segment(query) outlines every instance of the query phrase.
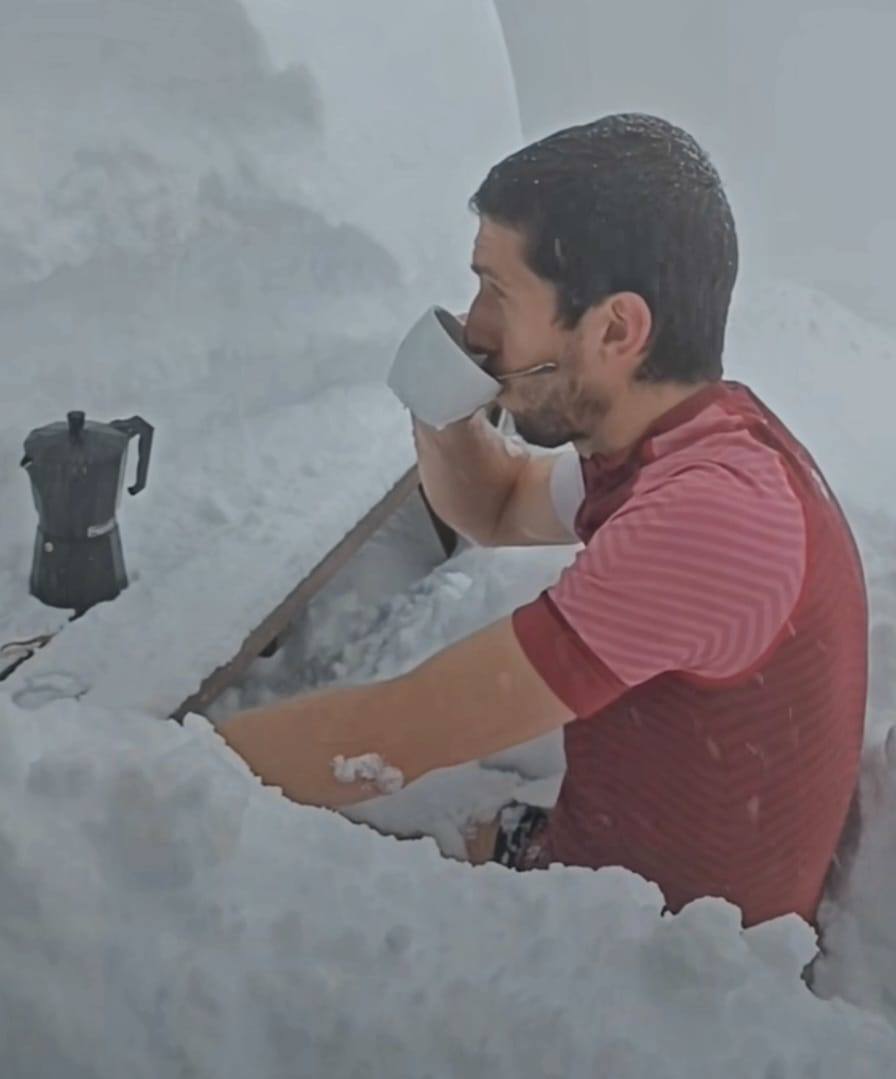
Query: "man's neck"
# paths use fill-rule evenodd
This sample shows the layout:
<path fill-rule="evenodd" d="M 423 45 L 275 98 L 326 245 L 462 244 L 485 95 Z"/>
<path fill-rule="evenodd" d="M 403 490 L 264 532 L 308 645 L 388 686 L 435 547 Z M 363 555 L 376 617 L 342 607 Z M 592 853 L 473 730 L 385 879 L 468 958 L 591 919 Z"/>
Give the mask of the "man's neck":
<path fill-rule="evenodd" d="M 586 458 L 596 454 L 608 457 L 620 454 L 637 443 L 654 422 L 667 412 L 712 383 L 704 381 L 696 384 L 671 383 L 634 383 L 617 399 L 600 419 L 592 438 L 575 443 L 579 455 Z"/>

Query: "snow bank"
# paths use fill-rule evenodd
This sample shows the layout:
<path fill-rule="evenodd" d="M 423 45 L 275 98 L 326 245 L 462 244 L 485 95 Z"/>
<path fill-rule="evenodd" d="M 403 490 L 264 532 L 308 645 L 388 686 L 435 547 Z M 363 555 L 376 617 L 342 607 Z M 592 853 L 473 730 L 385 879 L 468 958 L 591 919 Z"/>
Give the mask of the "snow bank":
<path fill-rule="evenodd" d="M 352 566 L 313 601 L 274 659 L 255 664 L 242 684 L 224 693 L 210 711 L 215 723 L 222 724 L 234 711 L 254 707 L 294 693 L 335 684 L 358 684 L 400 675 L 448 645 L 502 617 L 552 583 L 573 557 L 574 548 L 492 550 L 469 547 L 415 584 L 379 604 L 366 602 L 358 591 L 378 575 L 381 554 L 376 542 Z M 398 793 L 344 809 L 349 818 L 371 824 L 382 832 L 401 836 L 426 835 L 434 838 L 445 855 L 464 857 L 464 837 L 472 823 L 491 820 L 512 797 L 553 806 L 565 765 L 561 733 L 557 732 L 491 756 L 484 761 L 429 773 Z M 417 542 L 416 523 L 413 534 L 397 538 L 405 546 Z"/>
<path fill-rule="evenodd" d="M 228 662 L 239 651 L 249 631 L 259 625 L 415 462 L 408 417 L 383 386 L 335 387 L 317 394 L 312 401 L 266 412 L 262 423 L 227 423 L 206 431 L 186 468 L 174 454 L 163 455 L 154 467 L 154 497 L 140 496 L 122 512 L 131 576 L 131 586 L 113 602 L 99 605 L 65 630 L 46 648 L 10 677 L 6 685 L 18 703 L 29 705 L 75 692 L 90 703 L 127 706 L 167 717 L 197 690 L 204 676 Z M 31 602 L 20 617 L 39 609 L 41 618 L 61 618 Z M 60 672 L 69 678 L 68 689 L 57 681 Z"/>
<path fill-rule="evenodd" d="M 726 373 L 751 385 L 807 445 L 837 494 L 852 507 L 893 512 L 896 505 L 896 428 L 892 421 L 892 398 L 896 360 L 896 334 L 866 319 L 824 293 L 794 283 L 775 280 L 759 282 L 748 274 L 744 283 L 736 289 L 726 348 Z"/>
<path fill-rule="evenodd" d="M 896 722 L 896 519 L 893 515 L 893 470 L 886 467 L 896 451 L 886 403 L 867 391 L 870 384 L 886 385 L 887 365 L 896 347 L 891 336 L 818 293 L 779 283 L 773 287 L 744 290 L 730 333 L 731 374 L 750 382 L 810 446 L 848 506 L 862 551 L 871 602 L 871 663 L 862 803 L 864 825 L 858 850 L 848 841 L 841 852 L 846 877 L 821 907 L 825 951 L 812 966 L 812 987 L 824 997 L 841 997 L 879 1012 L 896 1025 L 896 916 L 889 898 L 896 889 L 896 776 L 892 733 L 888 755 L 882 745 Z M 313 604 L 276 660 L 259 663 L 242 686 L 223 697 L 213 712 L 218 723 L 235 710 L 306 689 L 342 682 L 361 682 L 402 673 L 438 649 L 509 612 L 552 582 L 571 556 L 571 550 L 466 550 L 403 593 L 377 604 L 368 585 L 376 578 L 381 554 L 374 543 L 352 568 Z M 496 810 L 512 798 L 553 805 L 564 764 L 560 736 L 550 736 L 474 765 L 433 773 L 391 798 L 372 801 L 347 813 L 393 835 L 431 835 L 445 853 L 460 858 L 468 823 L 492 818 Z M 857 377 L 846 378 L 843 356 L 848 353 Z M 402 537 L 391 535 L 393 549 Z"/>
<path fill-rule="evenodd" d="M 0 1052 L 5 1076 L 44 1079 L 188 1074 L 202 1077 L 433 1076 L 681 1077 L 882 1077 L 892 1074 L 896 1035 L 886 1024 L 845 1004 L 820 1001 L 801 982 L 800 971 L 813 952 L 813 935 L 794 917 L 741 933 L 737 912 L 719 900 L 695 903 L 676 918 L 661 918 L 659 890 L 623 870 L 515 874 L 494 866 L 475 869 L 440 858 L 433 843 L 385 840 L 328 812 L 298 807 L 258 783 L 204 721 L 193 716 L 184 729 L 137 714 L 59 704 L 38 714 L 21 712 L 0 695 L 0 878 Z"/>
<path fill-rule="evenodd" d="M 860 541 L 872 603 L 872 670 L 868 738 L 879 742 L 896 716 L 896 584 L 893 580 L 896 520 L 886 509 L 896 506 L 896 471 L 886 466 L 896 458 L 896 434 L 890 421 L 887 399 L 868 392 L 868 385 L 886 382 L 896 351 L 894 336 L 821 294 L 788 282 L 759 287 L 748 283 L 739 295 L 729 334 L 728 375 L 746 381 L 804 439 L 848 509 Z M 300 691 L 346 681 L 357 683 L 401 674 L 443 647 L 508 613 L 555 581 L 572 556 L 571 549 L 548 550 L 466 551 L 406 592 L 375 604 L 361 567 L 343 576 L 305 612 L 297 632 L 274 662 L 260 662 L 239 689 L 224 695 L 212 712 L 219 723 L 231 712 Z M 457 851 L 466 806 L 473 820 L 487 815 L 501 794 L 507 795 L 507 780 L 496 790 L 494 773 L 476 778 L 475 765 L 458 771 L 453 784 L 449 776 L 428 777 L 401 794 L 388 808 L 376 802 L 360 811 L 364 819 L 402 835 L 421 831 L 438 838 L 446 852 Z M 557 736 L 497 758 L 526 779 L 543 779 L 562 771 L 563 759 Z M 379 555 L 374 553 L 367 579 L 376 580 Z M 845 351 L 860 378 L 847 378 Z"/>
<path fill-rule="evenodd" d="M 211 622 L 237 641 L 269 611 L 413 462 L 409 426 L 396 403 L 379 387 L 406 326 L 431 302 L 462 305 L 470 290 L 469 256 L 475 225 L 466 201 L 494 160 L 520 141 L 518 112 L 501 29 L 490 2 L 475 0 L 394 0 L 388 16 L 363 0 L 327 3 L 268 0 L 0 0 L 0 336 L 5 354 L 0 370 L 0 550 L 0 643 L 54 630 L 66 619 L 26 596 L 36 520 L 25 475 L 17 467 L 26 433 L 78 407 L 99 421 L 140 413 L 157 428 L 147 491 L 120 511 L 126 562 L 134 587 L 113 610 L 92 610 L 79 627 L 79 666 L 91 688 L 104 679 L 103 653 L 113 652 L 120 626 L 130 626 L 129 655 L 144 653 L 143 678 L 126 675 L 113 688 L 113 699 L 161 710 L 233 654 L 232 640 L 206 640 L 198 653 L 187 648 Z M 188 587 L 205 598 L 181 613 L 174 640 L 164 615 Z M 65 656 L 46 667 L 71 675 L 76 664 Z M 243 568 L 230 576 L 223 604 L 221 566 Z M 263 548 L 241 548 L 240 537 L 252 534 Z M 169 681 L 161 696 L 144 686 Z"/>
<path fill-rule="evenodd" d="M 882 1014 L 896 1027 L 896 910 L 892 901 L 896 886 L 896 571 L 896 520 L 888 514 L 856 516 L 871 601 L 871 665 L 865 751 L 861 783 L 861 829 L 842 846 L 843 870 L 819 912 L 824 938 L 823 953 L 813 965 L 812 982 L 814 990 L 825 997 L 840 997 Z"/>
<path fill-rule="evenodd" d="M 868 748 L 863 766 L 862 785 L 862 828 L 858 851 L 851 851 L 847 875 L 842 885 L 829 896 L 821 911 L 824 939 L 823 953 L 813 965 L 812 986 L 823 997 L 839 997 L 881 1014 L 896 1027 L 896 919 L 893 907 L 896 859 L 896 727 L 892 727 L 884 746 Z"/>
<path fill-rule="evenodd" d="M 218 597 L 198 578 L 211 547 L 230 571 L 227 584 L 262 602 L 257 570 L 279 562 L 288 587 L 305 566 L 306 541 L 330 542 L 333 472 L 366 451 L 371 475 L 402 467 L 409 447 L 375 387 L 403 330 L 427 303 L 463 303 L 472 229 L 464 203 L 485 169 L 520 138 L 503 43 L 491 5 L 480 0 L 393 0 L 386 20 L 377 4 L 288 0 L 0 0 L 0 333 L 6 357 L 0 368 L 0 549 L 0 639 L 54 627 L 64 618 L 25 597 L 35 515 L 17 462 L 26 432 L 79 406 L 98 419 L 141 411 L 158 429 L 149 490 L 121 512 L 132 592 L 86 618 L 108 624 L 132 654 L 156 656 L 165 596 L 190 597 L 172 641 L 219 617 Z M 520 876 L 491 865 L 475 870 L 439 856 L 460 853 L 468 821 L 487 818 L 512 795 L 550 803 L 564 760 L 556 736 L 429 778 L 352 812 L 381 830 L 436 838 L 402 844 L 326 812 L 299 807 L 259 785 L 202 719 L 180 728 L 126 707 L 131 694 L 162 710 L 185 672 L 113 685 L 100 704 L 48 699 L 90 691 L 77 679 L 88 664 L 115 672 L 112 655 L 90 654 L 86 621 L 65 630 L 66 670 L 44 655 L 32 662 L 45 679 L 23 712 L 0 685 L 0 1062 L 10 1078 L 449 1075 L 825 1077 L 892 1075 L 896 1036 L 877 1016 L 810 994 L 799 975 L 815 948 L 807 928 L 792 918 L 740 933 L 735 910 L 711 900 L 664 919 L 658 890 L 626 872 L 566 870 Z M 746 293 L 731 331 L 732 373 L 754 383 L 816 451 L 838 490 L 863 504 L 892 506 L 892 427 L 883 402 L 868 391 L 893 358 L 891 340 L 821 297 L 772 286 L 758 298 Z M 554 579 L 571 552 L 467 552 L 383 607 L 362 579 L 329 591 L 276 660 L 260 665 L 221 709 L 326 682 L 386 677 L 513 608 Z M 879 747 L 894 706 L 893 531 L 887 518 L 867 519 L 866 564 L 875 564 L 875 663 L 866 827 L 847 885 L 826 910 L 827 953 L 814 967 L 815 988 L 890 1014 L 895 934 L 882 896 L 892 893 L 894 769 Z"/>

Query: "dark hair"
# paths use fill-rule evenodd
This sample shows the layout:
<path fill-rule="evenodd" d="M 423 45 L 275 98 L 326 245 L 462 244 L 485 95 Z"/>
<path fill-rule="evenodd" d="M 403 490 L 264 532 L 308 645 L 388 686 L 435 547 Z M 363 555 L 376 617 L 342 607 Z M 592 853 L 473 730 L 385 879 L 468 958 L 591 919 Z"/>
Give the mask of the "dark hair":
<path fill-rule="evenodd" d="M 525 235 L 527 263 L 536 274 L 557 284 L 558 316 L 567 328 L 575 327 L 587 309 L 615 292 L 632 291 L 642 295 L 652 312 L 653 326 L 648 354 L 637 376 L 643 380 L 694 382 L 721 377 L 726 319 L 736 275 L 738 258 L 735 222 L 718 174 L 698 143 L 684 131 L 658 118 L 637 114 L 619 114 L 557 132 L 517 152 L 492 168 L 470 203 L 472 210 Z"/>

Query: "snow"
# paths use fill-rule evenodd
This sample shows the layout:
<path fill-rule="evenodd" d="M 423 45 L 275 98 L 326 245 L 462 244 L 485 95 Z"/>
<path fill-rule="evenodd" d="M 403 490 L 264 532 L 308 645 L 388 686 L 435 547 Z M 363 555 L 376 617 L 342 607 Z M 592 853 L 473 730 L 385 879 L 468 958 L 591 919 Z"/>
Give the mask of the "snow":
<path fill-rule="evenodd" d="M 311 401 L 266 411 L 260 424 L 224 424 L 205 431 L 186 468 L 174 446 L 150 464 L 150 491 L 126 504 L 121 514 L 132 584 L 114 603 L 98 605 L 7 680 L 8 689 L 19 703 L 43 702 L 60 674 L 77 677 L 65 688 L 94 704 L 126 704 L 160 716 L 170 715 L 198 689 L 203 677 L 238 653 L 245 638 L 317 564 L 415 462 L 408 417 L 383 386 L 361 386 L 322 390 Z"/>
<path fill-rule="evenodd" d="M 896 861 L 896 761 L 892 733 L 896 728 L 890 728 L 889 751 L 877 746 L 868 750 L 863 768 L 862 789 L 863 822 L 860 846 L 849 869 L 844 885 L 828 897 L 822 915 L 825 928 L 825 948 L 813 967 L 813 988 L 822 996 L 840 996 L 860 1006 L 882 1014 L 896 1026 L 896 934 L 891 901 Z"/>
<path fill-rule="evenodd" d="M 379 544 L 374 541 L 354 566 L 313 601 L 301 623 L 273 659 L 257 663 L 241 685 L 224 693 L 211 710 L 211 718 L 220 725 L 232 711 L 257 706 L 301 690 L 348 682 L 360 683 L 399 676 L 445 646 L 502 617 L 552 583 L 573 557 L 574 548 L 489 550 L 467 547 L 406 590 L 380 603 L 359 600 L 354 575 L 375 576 L 379 560 Z M 495 755 L 481 762 L 431 773 L 388 798 L 377 799 L 343 810 L 352 819 L 369 823 L 381 831 L 402 836 L 430 835 L 445 855 L 463 857 L 465 836 L 471 822 L 488 821 L 511 799 L 554 804 L 565 760 L 559 732 Z M 406 547 L 417 542 L 417 522 L 409 521 L 400 540 Z"/>
<path fill-rule="evenodd" d="M 748 380 L 807 442 L 847 505 L 862 551 L 871 601 L 871 669 L 866 756 L 862 780 L 864 824 L 858 849 L 846 843 L 840 857 L 846 867 L 845 885 L 829 893 L 820 913 L 825 946 L 807 975 L 818 997 L 849 1001 L 896 1024 L 896 1000 L 891 989 L 896 972 L 896 920 L 886 899 L 896 885 L 896 770 L 891 732 L 889 758 L 881 748 L 896 719 L 896 670 L 893 666 L 896 638 L 896 519 L 882 508 L 891 506 L 892 471 L 875 463 L 890 460 L 896 439 L 876 401 L 867 403 L 866 384 L 843 380 L 838 361 L 845 333 L 849 333 L 859 369 L 886 385 L 885 361 L 896 343 L 882 330 L 818 294 L 787 282 L 759 287 L 747 281 L 732 325 L 730 374 Z M 374 594 L 360 595 L 382 556 L 375 540 L 353 568 L 315 601 L 278 657 L 258 664 L 241 687 L 225 694 L 213 711 L 216 722 L 225 722 L 228 712 L 309 688 L 396 676 L 443 646 L 504 615 L 551 583 L 572 556 L 572 549 L 491 551 L 466 548 L 405 590 L 378 603 Z M 463 857 L 463 841 L 471 823 L 488 820 L 510 799 L 553 805 L 564 763 L 559 737 L 549 737 L 481 763 L 431 774 L 394 796 L 353 807 L 347 815 L 389 834 L 432 836 L 446 856 Z M 390 551 L 402 540 L 410 549 L 419 523 L 408 522 L 404 535 L 390 535 Z M 795 367 L 799 359 L 801 387 L 794 390 L 787 382 Z M 761 814 L 761 806 L 749 803 L 746 812 Z M 759 312 L 760 318 L 745 319 L 746 311 Z"/>
<path fill-rule="evenodd" d="M 36 520 L 25 476 L 13 467 L 28 431 L 78 408 L 97 421 L 138 412 L 157 428 L 147 491 L 122 505 L 120 518 L 131 587 L 116 604 L 93 609 L 14 679 L 22 701 L 45 701 L 57 691 L 168 714 L 234 655 L 244 637 L 401 477 L 414 460 L 408 417 L 382 384 L 401 335 L 434 295 L 457 307 L 466 297 L 474 222 L 465 203 L 491 162 L 520 138 L 518 112 L 500 27 L 490 3 L 396 0 L 388 20 L 363 3 L 196 0 L 158 5 L 117 0 L 0 0 L 0 78 L 8 92 L 0 109 L 0 334 L 8 360 L 0 368 L 1 501 L 0 644 L 57 630 L 68 615 L 44 608 L 26 594 Z"/>
<path fill-rule="evenodd" d="M 737 911 L 718 899 L 701 901 L 674 918 L 660 918 L 660 891 L 621 869 L 595 874 L 575 868 L 520 876 L 493 865 L 475 869 L 442 859 L 431 842 L 403 843 L 373 835 L 332 813 L 295 806 L 255 780 L 204 720 L 148 723 L 142 715 L 63 702 L 34 716 L 1 699 L 3 740 L 0 824 L 3 970 L 0 1033 L 6 1075 L 35 1077 L 128 1075 L 399 1076 L 706 1076 L 886 1076 L 896 1050 L 896 1033 L 883 1021 L 840 1002 L 824 1002 L 805 988 L 799 973 L 815 949 L 811 930 L 792 917 L 741 933 Z"/>
<path fill-rule="evenodd" d="M 638 110 L 664 115 L 695 135 L 719 167 L 738 222 L 743 269 L 767 269 L 773 277 L 794 278 L 827 291 L 872 318 L 893 326 L 892 260 L 896 223 L 891 181 L 896 163 L 892 142 L 878 135 L 889 127 L 895 85 L 889 50 L 896 34 L 896 7 L 889 1 L 752 0 L 749 4 L 711 0 L 635 0 L 609 8 L 589 0 L 566 0 L 561 4 L 497 0 L 518 85 L 524 134 L 530 140 L 572 123 L 586 122 L 603 113 Z"/>
<path fill-rule="evenodd" d="M 389 765 L 378 753 L 367 753 L 348 759 L 339 754 L 332 760 L 331 765 L 335 779 L 339 782 L 349 784 L 361 780 L 368 782 L 381 795 L 393 795 L 404 787 L 405 779 L 401 770 Z"/>
<path fill-rule="evenodd" d="M 460 768 L 444 770 L 341 814 L 298 806 L 258 782 L 215 731 L 235 709 L 318 686 L 392 677 L 520 604 L 554 581 L 573 549 L 483 551 L 465 547 L 444 564 L 421 503 L 413 499 L 303 613 L 277 655 L 259 662 L 210 712 L 179 725 L 162 719 L 412 462 L 407 416 L 382 383 L 402 333 L 429 303 L 464 304 L 472 227 L 464 204 L 487 167 L 520 139 L 515 99 L 495 10 L 480 0 L 391 0 L 389 11 L 360 1 L 238 0 L 0 0 L 0 332 L 8 359 L 0 368 L 0 642 L 62 627 L 67 619 L 26 596 L 35 518 L 19 457 L 27 431 L 79 407 L 98 420 L 141 412 L 158 430 L 147 490 L 120 511 L 131 588 L 72 625 L 0 687 L 0 1068 L 11 1079 L 195 1076 L 580 1076 L 778 1079 L 892 1076 L 896 1052 L 896 925 L 889 900 L 896 882 L 896 599 L 893 434 L 885 393 L 896 340 L 827 297 L 787 282 L 744 282 L 729 339 L 730 374 L 750 382 L 811 446 L 858 529 L 872 597 L 872 671 L 861 834 L 822 910 L 823 953 L 805 924 L 789 917 L 742 932 L 735 908 L 708 898 L 668 918 L 658 888 L 621 869 L 520 874 L 459 863 L 468 831 L 513 799 L 552 806 L 564 767 L 561 737 L 550 736 Z M 366 769 L 396 783 L 386 761 L 354 760 L 340 766 Z"/>
<path fill-rule="evenodd" d="M 749 277 L 736 291 L 728 335 L 726 370 L 729 376 L 745 380 L 802 439 L 819 464 L 835 494 L 854 508 L 873 509 L 896 506 L 896 469 L 891 466 L 896 450 L 896 434 L 892 421 L 890 388 L 896 363 L 896 339 L 892 330 L 868 321 L 827 295 L 792 282 L 757 282 Z"/>

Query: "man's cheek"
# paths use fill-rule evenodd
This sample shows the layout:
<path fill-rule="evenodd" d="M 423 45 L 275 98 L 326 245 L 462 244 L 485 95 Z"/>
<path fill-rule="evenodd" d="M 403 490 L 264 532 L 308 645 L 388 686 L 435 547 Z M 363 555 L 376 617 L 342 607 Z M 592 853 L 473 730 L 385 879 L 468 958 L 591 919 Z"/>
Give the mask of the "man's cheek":
<path fill-rule="evenodd" d="M 514 328 L 508 330 L 504 336 L 504 342 L 502 352 L 504 359 L 504 365 L 509 369 L 517 370 L 532 366 L 543 360 L 538 339 L 534 334 L 527 333 L 525 329 Z"/>

